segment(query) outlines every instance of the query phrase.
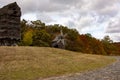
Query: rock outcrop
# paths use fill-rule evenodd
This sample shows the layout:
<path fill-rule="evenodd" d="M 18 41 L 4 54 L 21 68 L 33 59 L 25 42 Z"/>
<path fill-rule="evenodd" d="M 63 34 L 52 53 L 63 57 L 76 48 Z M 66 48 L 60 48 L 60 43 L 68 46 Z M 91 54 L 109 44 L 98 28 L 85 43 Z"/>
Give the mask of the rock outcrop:
<path fill-rule="evenodd" d="M 9 4 L 5 6 L 2 8 L 0 8 L 0 45 L 11 45 L 9 46 L 14 45 L 20 40 L 21 37 L 20 34 L 20 24 L 21 10 L 19 6 L 18 6 L 16 2 Z"/>

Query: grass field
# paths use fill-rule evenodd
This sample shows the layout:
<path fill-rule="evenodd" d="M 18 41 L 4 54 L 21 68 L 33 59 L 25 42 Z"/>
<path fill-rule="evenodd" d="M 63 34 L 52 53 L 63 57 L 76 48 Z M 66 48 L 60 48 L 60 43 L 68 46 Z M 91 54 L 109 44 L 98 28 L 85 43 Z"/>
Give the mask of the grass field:
<path fill-rule="evenodd" d="M 78 53 L 73 52 L 59 49 L 39 47 L 0 47 L 0 80 L 36 80 L 40 78 L 45 78 L 53 76 L 58 76 L 66 74 L 76 73 L 86 71 L 91 70 L 105 66 L 115 61 L 115 59 L 105 56 L 98 55 L 94 55 Z"/>

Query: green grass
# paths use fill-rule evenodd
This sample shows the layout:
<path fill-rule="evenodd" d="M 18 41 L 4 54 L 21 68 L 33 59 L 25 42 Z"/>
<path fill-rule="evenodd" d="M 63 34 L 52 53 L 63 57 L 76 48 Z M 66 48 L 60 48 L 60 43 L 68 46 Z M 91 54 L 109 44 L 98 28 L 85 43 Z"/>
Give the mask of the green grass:
<path fill-rule="evenodd" d="M 60 75 L 76 73 L 86 71 L 95 69 L 106 66 L 107 65 L 115 61 L 116 60 L 110 57 L 98 55 L 85 54 L 68 51 L 64 50 L 51 48 L 37 47 L 0 47 L 0 80 L 36 80 L 40 78 L 45 78 L 53 76 L 60 76 Z"/>

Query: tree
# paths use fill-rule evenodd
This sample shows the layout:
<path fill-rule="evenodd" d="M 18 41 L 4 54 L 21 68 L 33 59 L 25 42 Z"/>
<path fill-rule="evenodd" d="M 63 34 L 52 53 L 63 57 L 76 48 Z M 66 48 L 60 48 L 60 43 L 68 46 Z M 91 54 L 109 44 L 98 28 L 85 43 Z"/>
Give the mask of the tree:
<path fill-rule="evenodd" d="M 27 21 L 23 19 L 21 22 L 21 39 L 23 39 L 24 32 L 26 31 L 27 24 L 26 26 L 27 22 Z"/>
<path fill-rule="evenodd" d="M 44 47 L 50 46 L 51 41 L 51 37 L 49 33 L 48 33 L 44 30 L 36 30 L 33 36 L 33 45 L 36 46 L 46 46 Z"/>
<path fill-rule="evenodd" d="M 106 55 L 106 54 L 110 55 L 108 54 L 113 54 L 117 51 L 115 46 L 113 45 L 113 41 L 111 40 L 109 36 L 105 36 L 101 41 L 95 38 L 90 34 L 89 33 L 80 35 L 77 30 L 73 29 L 69 29 L 68 27 L 57 24 L 51 25 L 47 25 L 46 27 L 45 23 L 41 22 L 40 20 L 32 21 L 30 22 L 33 24 L 29 24 L 27 21 L 23 20 L 21 22 L 21 43 L 18 45 L 29 46 L 38 46 L 47 47 L 51 46 L 51 43 L 54 38 L 58 33 L 59 35 L 59 33 L 62 28 L 63 33 L 66 34 L 67 34 L 66 39 L 66 48 L 67 50 L 83 52 L 84 53 L 98 54 L 102 54 Z"/>
<path fill-rule="evenodd" d="M 45 29 L 46 28 L 45 23 L 44 23 L 39 20 L 35 20 L 37 21 L 31 21 L 33 27 L 37 29 Z"/>
<path fill-rule="evenodd" d="M 88 33 L 84 35 L 87 35 L 85 36 L 91 37 L 93 36 L 89 33 Z"/>
<path fill-rule="evenodd" d="M 102 42 L 104 46 L 104 50 L 106 51 L 107 55 L 113 54 L 112 53 L 113 50 L 114 52 L 114 48 L 115 50 L 113 43 L 112 45 L 113 42 L 110 38 L 109 36 L 105 36 L 103 40 L 102 41 Z"/>
<path fill-rule="evenodd" d="M 32 45 L 33 39 L 32 40 L 33 35 L 33 31 L 31 30 L 27 30 L 29 31 L 25 32 L 22 43 L 26 46 L 28 46 Z"/>
<path fill-rule="evenodd" d="M 75 29 L 69 29 L 68 34 L 67 32 L 68 38 L 69 40 L 74 41 L 76 40 L 79 35 L 78 31 Z"/>
<path fill-rule="evenodd" d="M 105 42 L 109 43 L 113 43 L 113 42 L 108 35 L 104 37 L 102 41 Z"/>

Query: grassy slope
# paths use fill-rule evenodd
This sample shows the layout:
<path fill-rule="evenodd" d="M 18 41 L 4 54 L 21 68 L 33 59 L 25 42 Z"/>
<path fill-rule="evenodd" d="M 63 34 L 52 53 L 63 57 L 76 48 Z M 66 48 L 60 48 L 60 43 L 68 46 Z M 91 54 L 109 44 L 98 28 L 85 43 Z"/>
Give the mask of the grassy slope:
<path fill-rule="evenodd" d="M 41 77 L 43 78 L 53 76 L 57 76 L 65 74 L 80 72 L 88 70 L 90 70 L 105 66 L 106 65 L 111 63 L 112 62 L 116 60 L 108 57 L 95 55 L 85 54 L 77 53 L 69 51 L 58 49 L 48 48 L 40 47 L 42 48 L 36 47 L 0 47 L 0 80 L 35 80 Z"/>

